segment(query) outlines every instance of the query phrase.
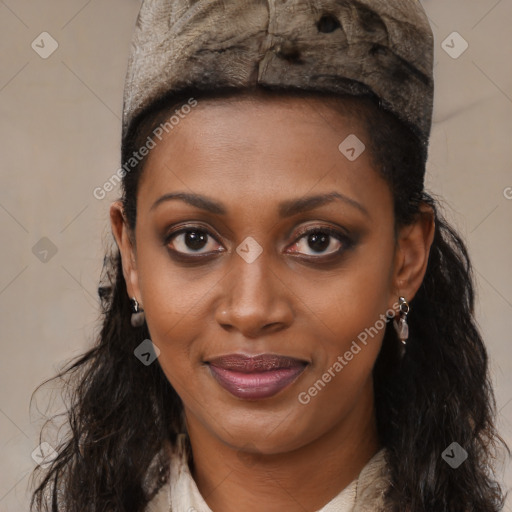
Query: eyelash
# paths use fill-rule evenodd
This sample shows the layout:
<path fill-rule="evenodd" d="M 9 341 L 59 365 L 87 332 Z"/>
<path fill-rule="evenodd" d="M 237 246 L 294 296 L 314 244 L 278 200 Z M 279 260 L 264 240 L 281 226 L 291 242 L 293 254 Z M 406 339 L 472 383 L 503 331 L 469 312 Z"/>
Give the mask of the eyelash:
<path fill-rule="evenodd" d="M 342 244 L 340 248 L 324 255 L 313 256 L 300 253 L 304 259 L 315 260 L 322 260 L 326 261 L 339 256 L 354 246 L 355 242 L 344 233 L 333 228 L 317 226 L 306 228 L 300 231 L 291 245 L 298 243 L 301 239 L 310 234 L 326 234 L 337 240 Z M 187 226 L 171 233 L 164 237 L 164 245 L 168 246 L 171 241 L 179 235 L 190 231 L 202 233 L 212 238 L 219 243 L 215 236 L 207 228 L 197 225 Z M 197 260 L 225 251 L 212 251 L 196 255 L 187 254 L 168 247 L 167 248 L 175 258 L 185 261 L 191 262 Z"/>

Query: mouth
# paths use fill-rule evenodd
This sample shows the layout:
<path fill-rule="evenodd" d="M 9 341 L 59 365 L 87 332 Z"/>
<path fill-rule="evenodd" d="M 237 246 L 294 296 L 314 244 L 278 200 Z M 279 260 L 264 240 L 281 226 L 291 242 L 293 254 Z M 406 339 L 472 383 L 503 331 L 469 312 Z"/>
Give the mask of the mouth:
<path fill-rule="evenodd" d="M 308 362 L 294 358 L 272 354 L 263 354 L 256 356 L 247 356 L 239 354 L 230 354 L 206 361 L 211 374 L 222 387 L 238 398 L 253 400 L 267 398 L 275 395 L 296 380 L 306 367 Z"/>

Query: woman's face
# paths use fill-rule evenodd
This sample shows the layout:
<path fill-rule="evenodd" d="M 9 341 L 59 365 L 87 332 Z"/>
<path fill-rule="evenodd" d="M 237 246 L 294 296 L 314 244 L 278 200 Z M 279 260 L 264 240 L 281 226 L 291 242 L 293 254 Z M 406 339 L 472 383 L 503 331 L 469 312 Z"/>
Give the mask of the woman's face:
<path fill-rule="evenodd" d="M 299 448 L 356 417 L 361 418 L 373 408 L 371 372 L 383 339 L 383 317 L 398 301 L 393 206 L 390 190 L 372 167 L 368 150 L 357 156 L 367 137 L 356 120 L 337 114 L 322 100 L 293 98 L 254 100 L 239 97 L 236 101 L 202 100 L 150 152 L 139 187 L 133 265 L 126 253 L 122 254 L 129 293 L 141 301 L 153 343 L 160 349 L 159 364 L 182 399 L 190 428 L 199 428 L 236 449 L 252 444 L 262 453 L 277 453 Z M 282 369 L 261 373 L 235 359 L 217 359 L 230 354 L 235 356 L 274 355 L 288 357 L 268 365 Z"/>

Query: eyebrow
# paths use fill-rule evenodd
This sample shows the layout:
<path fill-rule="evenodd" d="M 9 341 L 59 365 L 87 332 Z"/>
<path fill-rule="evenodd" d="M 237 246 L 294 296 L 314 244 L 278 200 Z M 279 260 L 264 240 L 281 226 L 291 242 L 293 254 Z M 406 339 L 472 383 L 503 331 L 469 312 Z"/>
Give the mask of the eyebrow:
<path fill-rule="evenodd" d="M 283 201 L 278 206 L 278 211 L 281 218 L 289 217 L 301 212 L 311 210 L 336 200 L 339 200 L 357 209 L 366 216 L 370 217 L 369 213 L 365 207 L 353 199 L 337 192 L 331 192 L 325 194 L 309 196 L 301 198 Z M 166 194 L 157 199 L 150 208 L 150 212 L 163 203 L 172 200 L 180 200 L 200 209 L 207 211 L 213 214 L 226 215 L 227 211 L 224 205 L 212 199 L 205 196 L 193 193 L 177 192 Z"/>

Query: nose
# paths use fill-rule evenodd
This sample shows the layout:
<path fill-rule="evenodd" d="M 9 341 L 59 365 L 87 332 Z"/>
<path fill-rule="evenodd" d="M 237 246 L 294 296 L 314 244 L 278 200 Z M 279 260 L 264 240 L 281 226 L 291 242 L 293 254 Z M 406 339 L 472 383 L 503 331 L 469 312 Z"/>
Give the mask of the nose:
<path fill-rule="evenodd" d="M 222 298 L 216 310 L 216 321 L 227 331 L 237 330 L 248 338 L 254 338 L 287 328 L 292 323 L 294 314 L 292 304 L 293 295 L 290 285 L 278 273 L 278 269 L 272 267 L 267 256 L 264 251 L 255 261 L 248 263 L 236 253 L 233 254 L 233 266 L 223 282 Z"/>

